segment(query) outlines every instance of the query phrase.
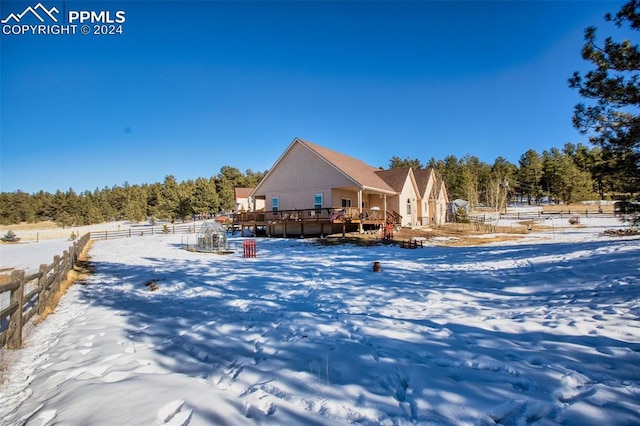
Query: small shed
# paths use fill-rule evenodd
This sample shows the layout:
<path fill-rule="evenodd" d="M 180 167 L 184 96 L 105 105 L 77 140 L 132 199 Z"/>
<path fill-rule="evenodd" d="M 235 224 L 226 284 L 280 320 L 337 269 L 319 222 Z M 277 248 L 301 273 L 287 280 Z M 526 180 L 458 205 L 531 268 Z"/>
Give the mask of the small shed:
<path fill-rule="evenodd" d="M 219 223 L 214 221 L 215 222 L 204 222 L 201 226 L 197 234 L 197 243 L 195 249 L 196 251 L 207 252 L 212 252 L 219 253 L 232 251 L 227 242 L 227 236 L 225 228 Z"/>

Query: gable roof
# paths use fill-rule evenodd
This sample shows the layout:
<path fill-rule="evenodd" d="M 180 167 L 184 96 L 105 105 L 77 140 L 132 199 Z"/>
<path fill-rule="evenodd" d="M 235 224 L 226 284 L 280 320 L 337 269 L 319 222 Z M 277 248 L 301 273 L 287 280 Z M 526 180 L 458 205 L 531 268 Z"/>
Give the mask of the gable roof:
<path fill-rule="evenodd" d="M 443 181 L 438 180 L 433 186 L 432 193 L 432 197 L 436 199 L 440 199 L 441 195 L 445 202 L 448 202 L 448 194 L 446 190 L 446 187 Z"/>
<path fill-rule="evenodd" d="M 394 168 L 387 170 L 377 170 L 375 173 L 380 177 L 392 188 L 397 192 L 401 192 L 403 188 L 406 181 L 408 175 L 411 169 L 408 167 L 401 168 Z"/>
<path fill-rule="evenodd" d="M 430 178 L 433 172 L 433 168 L 427 167 L 429 168 L 423 169 L 413 170 L 414 175 L 421 197 L 425 198 L 430 195 L 426 193 Z"/>
<path fill-rule="evenodd" d="M 369 165 L 360 160 L 301 139 L 297 138 L 293 141 L 303 144 L 344 174 L 364 189 L 372 189 L 393 193 L 397 192 L 375 173 L 380 169 Z"/>
<path fill-rule="evenodd" d="M 396 191 L 391 187 L 379 176 L 375 172 L 380 170 L 378 168 L 371 166 L 357 159 L 296 137 L 285 151 L 276 162 L 261 182 L 265 182 L 270 174 L 275 170 L 280 162 L 294 146 L 299 145 L 304 147 L 313 153 L 351 181 L 357 186 L 364 190 L 371 190 L 388 194 L 396 194 Z M 254 194 L 262 184 L 259 184 L 253 191 Z"/>
<path fill-rule="evenodd" d="M 243 198 L 248 198 L 253 190 L 255 189 L 253 188 L 248 188 L 236 187 L 235 189 L 234 187 L 235 197 L 236 199 Z"/>

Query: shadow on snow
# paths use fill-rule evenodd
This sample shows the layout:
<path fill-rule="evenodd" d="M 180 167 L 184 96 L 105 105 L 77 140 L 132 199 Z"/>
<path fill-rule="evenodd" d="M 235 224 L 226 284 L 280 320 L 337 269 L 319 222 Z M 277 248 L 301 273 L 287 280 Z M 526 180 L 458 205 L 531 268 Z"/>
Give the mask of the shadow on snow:
<path fill-rule="evenodd" d="M 258 391 L 320 414 L 365 423 L 387 417 L 452 424 L 483 419 L 507 424 L 547 417 L 562 420 L 596 423 L 601 419 L 562 412 L 577 402 L 597 408 L 597 401 L 588 399 L 605 386 L 609 394 L 608 409 L 630 424 L 640 420 L 623 382 L 640 386 L 640 362 L 637 321 L 640 311 L 628 308 L 640 299 L 637 261 L 640 249 L 632 243 L 611 242 L 406 250 L 390 247 L 318 247 L 307 241 L 261 240 L 258 259 L 196 254 L 190 260 L 143 256 L 146 267 L 96 261 L 96 272 L 83 293 L 87 303 L 107 306 L 127 318 L 129 340 L 153 349 L 161 366 L 175 373 L 206 379 L 219 388 L 232 390 L 240 399 Z M 603 332 L 601 327 L 634 322 L 636 337 Z M 382 273 L 370 272 L 374 259 L 382 262 Z M 469 406 L 467 414 L 451 414 L 452 407 Z M 144 285 L 154 279 L 160 288 L 152 293 Z"/>

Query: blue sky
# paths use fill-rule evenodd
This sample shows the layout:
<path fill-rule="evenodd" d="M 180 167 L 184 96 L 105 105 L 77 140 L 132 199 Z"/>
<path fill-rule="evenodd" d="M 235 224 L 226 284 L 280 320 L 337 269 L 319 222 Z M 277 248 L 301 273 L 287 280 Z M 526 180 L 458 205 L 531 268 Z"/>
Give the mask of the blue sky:
<path fill-rule="evenodd" d="M 372 165 L 387 167 L 392 156 L 419 158 L 424 164 L 432 157 L 475 155 L 489 164 L 500 155 L 515 163 L 527 149 L 543 150 L 587 140 L 570 125 L 573 106 L 582 99 L 566 84 L 573 71 L 590 69 L 580 56 L 585 26 L 597 25 L 599 40 L 618 32 L 602 18 L 605 13 L 618 11 L 623 2 L 560 1 L 344 2 L 290 1 L 286 2 L 150 1 L 41 1 L 44 6 L 66 12 L 74 10 L 126 12 L 120 35 L 64 35 L 0 34 L 0 192 L 74 190 L 78 192 L 117 185 L 160 182 L 170 173 L 180 181 L 216 175 L 224 164 L 255 172 L 269 169 L 295 136 L 356 157 Z M 39 3 L 1 1 L 0 19 Z M 26 15 L 21 23 L 38 23 Z"/>

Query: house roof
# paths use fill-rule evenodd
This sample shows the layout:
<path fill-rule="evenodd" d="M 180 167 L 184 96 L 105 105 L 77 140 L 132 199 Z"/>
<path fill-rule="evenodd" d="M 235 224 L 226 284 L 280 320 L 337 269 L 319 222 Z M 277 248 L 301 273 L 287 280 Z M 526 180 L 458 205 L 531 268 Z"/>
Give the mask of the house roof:
<path fill-rule="evenodd" d="M 408 167 L 404 167 L 402 168 L 394 168 L 387 170 L 377 170 L 375 173 L 380 177 L 392 188 L 397 192 L 401 192 L 403 188 L 410 170 L 412 170 Z"/>
<path fill-rule="evenodd" d="M 246 188 L 238 187 L 234 189 L 235 193 L 235 197 L 236 199 L 241 198 L 249 198 L 250 195 L 254 188 Z"/>
<path fill-rule="evenodd" d="M 447 201 L 448 203 L 448 194 L 446 190 L 446 187 L 443 181 L 439 180 L 437 180 L 433 187 L 433 198 L 440 198 L 441 194 L 446 203 Z"/>
<path fill-rule="evenodd" d="M 350 179 L 356 184 L 362 188 L 393 194 L 397 192 L 376 173 L 379 169 L 369 165 L 360 160 L 301 139 L 295 137 L 293 144 L 298 143 L 304 145 Z"/>
<path fill-rule="evenodd" d="M 426 190 L 429 182 L 430 177 L 432 173 L 432 169 L 430 168 L 423 169 L 413 170 L 414 176 L 418 187 L 421 194 L 420 194 L 423 198 L 428 196 L 430 194 L 426 194 Z"/>

